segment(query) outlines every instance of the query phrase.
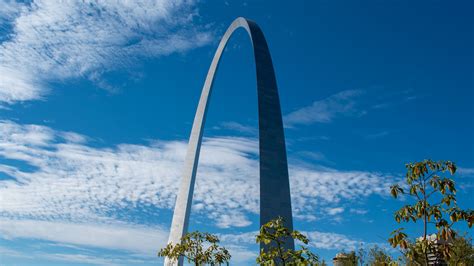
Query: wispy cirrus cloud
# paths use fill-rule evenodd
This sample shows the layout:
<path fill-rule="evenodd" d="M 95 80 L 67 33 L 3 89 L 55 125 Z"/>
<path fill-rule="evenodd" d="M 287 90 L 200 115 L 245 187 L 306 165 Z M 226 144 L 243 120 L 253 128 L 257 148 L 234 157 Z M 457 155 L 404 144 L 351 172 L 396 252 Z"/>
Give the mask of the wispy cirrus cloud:
<path fill-rule="evenodd" d="M 309 125 L 317 123 L 329 123 L 334 121 L 339 118 L 346 117 L 360 117 L 374 111 L 380 112 L 388 108 L 392 108 L 396 106 L 409 103 L 418 98 L 411 89 L 405 90 L 386 90 L 382 87 L 374 87 L 363 90 L 358 89 L 344 90 L 323 99 L 314 101 L 311 105 L 305 106 L 287 114 L 284 117 L 284 122 L 286 127 L 291 128 L 300 125 Z M 376 138 L 386 136 L 389 132 L 382 131 L 377 134 L 368 135 L 367 138 Z"/>
<path fill-rule="evenodd" d="M 329 232 L 311 231 L 302 231 L 303 234 L 307 236 L 310 241 L 310 246 L 320 250 L 353 250 L 362 244 L 366 245 L 377 244 L 375 243 L 371 243 L 358 239 L 349 237 L 345 235 L 334 233 Z M 259 231 L 252 231 L 254 232 L 249 232 L 234 234 L 220 234 L 219 238 L 224 244 L 245 245 L 249 246 L 252 245 L 256 245 L 255 238 Z M 378 244 L 383 246 L 386 244 Z"/>
<path fill-rule="evenodd" d="M 474 168 L 468 168 L 462 167 L 458 167 L 457 172 L 459 175 L 464 176 L 474 176 Z"/>
<path fill-rule="evenodd" d="M 308 237 L 311 240 L 310 245 L 311 246 L 318 249 L 339 250 L 354 250 L 361 244 L 365 244 L 365 242 L 361 240 L 353 239 L 341 234 L 324 232 L 314 231 L 304 232 Z"/>
<path fill-rule="evenodd" d="M 0 121 L 0 171 L 9 178 L 0 180 L 0 225 L 2 237 L 38 239 L 68 244 L 122 250 L 135 253 L 150 254 L 164 243 L 167 235 L 165 218 L 173 208 L 186 149 L 186 141 L 156 141 L 146 145 L 122 144 L 111 147 L 96 147 L 89 137 L 71 132 L 65 132 L 39 125 L 24 125 L 9 121 Z M 251 216 L 259 213 L 258 153 L 258 142 L 255 138 L 215 137 L 204 139 L 193 204 L 193 213 L 198 214 L 195 219 L 204 219 L 222 228 L 247 228 L 251 223 Z M 295 218 L 308 220 L 333 219 L 326 214 L 328 208 L 339 215 L 346 202 L 356 199 L 360 200 L 373 195 L 385 196 L 389 176 L 384 174 L 358 171 L 339 171 L 327 168 L 314 169 L 304 164 L 290 164 L 290 180 Z M 253 250 L 231 243 L 232 250 L 242 255 L 242 259 L 253 256 Z M 148 242 L 140 239 L 149 235 Z M 122 238 L 132 239 L 124 244 Z M 128 236 L 130 232 L 135 236 Z"/>
<path fill-rule="evenodd" d="M 168 231 L 158 226 L 151 227 L 121 223 L 109 223 L 99 224 L 58 221 L 49 221 L 25 219 L 4 219 L 0 218 L 0 231 L 3 238 L 10 239 L 24 238 L 29 239 L 37 239 L 69 244 L 83 246 L 122 250 L 151 257 L 155 255 L 157 249 L 164 247 L 167 241 Z"/>
<path fill-rule="evenodd" d="M 27 7 L 24 3 L 13 1 L 6 0 L 2 0 L 1 2 L 0 0 L 0 26 L 5 27 L 3 24 L 10 22 L 20 13 Z"/>
<path fill-rule="evenodd" d="M 221 129 L 225 129 L 229 130 L 234 131 L 248 135 L 255 135 L 258 133 L 258 129 L 254 127 L 242 124 L 237 122 L 231 121 L 227 121 L 219 124 L 219 126 L 216 126 L 212 128 L 217 130 Z"/>
<path fill-rule="evenodd" d="M 38 264 L 38 260 L 54 263 L 59 262 L 76 263 L 90 265 L 103 265 L 107 266 L 124 265 L 132 265 L 136 264 L 140 265 L 156 262 L 157 258 L 149 256 L 143 256 L 136 254 L 113 255 L 96 253 L 89 249 L 67 244 L 46 244 L 42 246 L 35 246 L 38 250 L 26 252 L 22 249 L 18 249 L 6 248 L 0 246 L 0 250 L 2 262 L 8 258 L 18 258 L 31 261 L 34 265 Z M 57 252 L 53 252 L 50 250 L 42 250 L 42 248 L 47 248 L 51 246 L 64 247 L 73 250 Z M 70 252 L 75 249 L 76 253 L 72 252 Z M 77 253 L 78 249 L 81 253 Z"/>
<path fill-rule="evenodd" d="M 326 212 L 330 215 L 335 215 L 340 214 L 344 212 L 344 208 L 342 207 L 333 207 L 335 208 L 330 208 L 326 209 Z"/>
<path fill-rule="evenodd" d="M 54 217 L 63 219 L 87 221 L 105 221 L 113 217 L 115 211 L 130 206 L 137 206 L 167 209 L 172 209 L 177 191 L 186 148 L 185 141 L 153 142 L 149 146 L 124 144 L 109 148 L 95 148 L 85 141 L 83 137 L 65 138 L 65 133 L 47 127 L 35 125 L 22 125 L 9 121 L 2 121 L 0 125 L 0 157 L 19 162 L 21 164 L 4 163 L 0 169 L 5 174 L 13 178 L 0 182 L 0 214 L 4 216 L 47 219 Z M 258 214 L 259 204 L 258 162 L 256 158 L 258 151 L 257 140 L 250 138 L 217 137 L 204 139 L 194 199 L 194 208 L 197 212 L 205 213 L 221 227 L 237 226 L 244 227 L 250 224 L 248 214 Z M 296 216 L 306 213 L 322 216 L 320 205 L 330 208 L 337 207 L 343 201 L 373 195 L 385 195 L 389 176 L 377 173 L 309 168 L 305 165 L 290 165 L 290 178 L 294 211 Z"/>
<path fill-rule="evenodd" d="M 50 82 L 76 78 L 86 78 L 109 90 L 113 85 L 103 78 L 104 73 L 117 70 L 123 70 L 136 63 L 138 58 L 149 57 L 157 57 L 187 50 L 207 44 L 212 39 L 212 34 L 204 29 L 194 25 L 194 18 L 197 14 L 193 1 L 78 1 L 46 1 L 37 0 L 27 3 L 20 3 L 13 1 L 1 1 L 1 9 L 2 23 L 10 23 L 12 28 L 0 44 L 0 102 L 11 104 L 15 102 L 40 99 L 48 92 Z"/>
<path fill-rule="evenodd" d="M 143 264 L 148 261 L 141 259 L 119 258 L 115 257 L 109 258 L 106 256 L 95 256 L 80 254 L 56 253 L 45 253 L 41 254 L 36 254 L 36 258 L 46 259 L 47 260 L 71 263 L 77 263 L 89 265 L 100 265 L 109 266 L 122 265 Z"/>
<path fill-rule="evenodd" d="M 359 215 L 363 215 L 368 213 L 368 210 L 364 209 L 360 209 L 352 208 L 350 209 L 350 213 L 358 214 Z"/>
<path fill-rule="evenodd" d="M 345 90 L 321 100 L 315 101 L 309 106 L 303 107 L 284 116 L 285 126 L 290 127 L 297 125 L 307 125 L 315 123 L 326 123 L 330 122 L 337 117 L 340 116 L 363 115 L 364 111 L 359 109 L 355 100 L 365 92 L 361 90 Z"/>
<path fill-rule="evenodd" d="M 22 238 L 48 240 L 58 242 L 75 249 L 80 249 L 82 254 L 64 253 L 52 253 L 36 252 L 29 257 L 46 259 L 57 261 L 63 261 L 101 265 L 126 265 L 152 261 L 157 249 L 163 247 L 166 242 L 166 233 L 148 226 L 112 225 L 74 224 L 70 223 L 26 220 L 20 221 L 0 221 L 2 235 L 13 239 Z M 222 244 L 232 253 L 232 262 L 243 265 L 253 263 L 258 255 L 255 248 L 259 245 L 254 241 L 259 231 L 228 234 L 217 234 Z M 370 245 L 375 243 L 369 243 L 362 240 L 335 233 L 315 231 L 304 231 L 303 233 L 309 238 L 311 247 L 321 250 L 352 250 L 361 245 Z M 127 256 L 123 254 L 119 256 L 107 256 L 90 253 L 88 249 L 80 247 L 94 247 L 119 249 L 129 252 Z M 10 256 L 25 256 L 25 254 L 12 249 L 0 248 L 1 253 Z"/>

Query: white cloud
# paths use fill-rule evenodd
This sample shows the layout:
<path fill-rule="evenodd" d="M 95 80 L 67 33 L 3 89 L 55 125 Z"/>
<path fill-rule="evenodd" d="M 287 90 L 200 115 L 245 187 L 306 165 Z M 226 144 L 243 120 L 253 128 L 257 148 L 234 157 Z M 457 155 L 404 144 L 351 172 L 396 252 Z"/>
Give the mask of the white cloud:
<path fill-rule="evenodd" d="M 36 251 L 30 252 L 21 251 L 15 249 L 5 248 L 0 246 L 0 253 L 2 254 L 1 261 L 9 257 L 20 258 L 34 261 L 34 265 L 37 265 L 39 260 L 47 263 L 44 264 L 52 264 L 52 261 L 59 261 L 63 262 L 84 264 L 91 265 L 105 265 L 109 266 L 118 265 L 132 265 L 136 264 L 141 265 L 151 261 L 154 259 L 157 260 L 155 256 L 152 257 L 148 255 L 147 257 L 138 255 L 132 255 L 128 254 L 124 255 L 114 255 L 98 254 L 94 255 L 67 253 L 63 253 L 47 251 L 41 252 Z M 64 244 L 57 244 L 57 246 L 71 246 Z M 88 249 L 81 249 L 81 253 L 85 251 L 88 252 Z M 51 246 L 52 244 L 45 246 Z M 40 248 L 38 245 L 36 248 Z"/>
<path fill-rule="evenodd" d="M 221 228 L 240 227 L 245 227 L 251 224 L 251 223 L 248 219 L 243 213 L 239 212 L 234 212 L 232 211 L 228 214 L 215 215 L 219 218 L 216 225 Z"/>
<path fill-rule="evenodd" d="M 311 240 L 309 245 L 317 249 L 334 250 L 355 250 L 360 244 L 365 242 L 359 240 L 351 239 L 344 235 L 335 233 L 331 233 L 315 231 L 309 232 L 303 232 Z"/>
<path fill-rule="evenodd" d="M 158 227 L 149 227 L 138 225 L 116 223 L 108 224 L 73 223 L 69 222 L 53 221 L 28 220 L 6 219 L 1 218 L 0 221 L 0 230 L 2 238 L 11 239 L 23 238 L 44 240 L 76 245 L 121 250 L 153 257 L 159 249 L 163 247 L 167 241 L 168 231 Z"/>
<path fill-rule="evenodd" d="M 326 211 L 329 215 L 335 215 L 340 214 L 344 212 L 344 208 L 340 207 L 335 207 L 333 208 L 327 208 Z"/>
<path fill-rule="evenodd" d="M 84 143 L 89 139 L 85 136 L 77 133 L 72 132 L 63 132 L 59 135 L 67 142 L 74 143 Z"/>
<path fill-rule="evenodd" d="M 43 254 L 40 256 L 36 256 L 44 259 L 56 261 L 61 261 L 71 263 L 76 263 L 96 265 L 115 266 L 113 265 L 123 265 L 122 263 L 118 264 L 115 262 L 117 261 L 113 259 L 101 258 L 99 257 L 80 254 L 68 254 L 55 253 L 51 254 Z"/>
<path fill-rule="evenodd" d="M 231 261 L 230 261 L 232 265 L 254 265 L 256 259 L 259 253 L 255 251 L 243 246 L 235 245 L 225 245 L 226 249 L 228 249 L 232 257 L 231 256 Z"/>
<path fill-rule="evenodd" d="M 5 217 L 45 219 L 63 219 L 86 222 L 105 221 L 128 218 L 114 216 L 117 211 L 128 207 L 172 209 L 181 176 L 181 170 L 186 149 L 186 142 L 179 141 L 153 142 L 150 146 L 123 144 L 110 148 L 94 148 L 81 137 L 79 142 L 64 141 L 64 132 L 56 131 L 44 126 L 22 125 L 3 120 L 0 124 L 0 157 L 23 162 L 19 165 L 11 164 L 3 164 L 0 170 L 18 181 L 4 180 L 0 182 L 0 215 Z M 257 140 L 244 138 L 219 137 L 221 138 L 205 138 L 203 146 L 193 203 L 195 212 L 205 214 L 219 226 L 224 228 L 231 226 L 244 227 L 250 225 L 248 214 L 258 214 L 259 204 L 258 162 L 256 158 L 258 153 Z M 324 208 L 340 208 L 343 201 L 359 199 L 373 195 L 386 195 L 388 177 L 382 174 L 352 171 L 345 172 L 327 169 L 317 170 L 302 166 L 290 165 L 290 180 L 295 218 L 302 217 L 309 213 L 316 218 L 325 217 Z M 149 215 L 159 215 L 158 211 Z M 24 170 L 25 164 L 30 166 Z"/>
<path fill-rule="evenodd" d="M 251 232 L 247 232 L 235 234 L 218 234 L 220 241 L 224 243 L 228 243 L 236 245 L 251 244 L 256 244 L 256 236 L 258 233 L 258 231 L 253 231 Z"/>
<path fill-rule="evenodd" d="M 342 234 L 334 233 L 330 232 L 310 231 L 302 231 L 303 234 L 307 236 L 310 241 L 308 245 L 316 249 L 333 250 L 353 250 L 361 244 L 367 245 L 376 244 L 366 242 L 346 236 Z M 257 245 L 255 241 L 258 231 L 252 231 L 254 232 L 249 232 L 234 234 L 218 234 L 219 238 L 223 244 L 232 245 L 242 246 L 246 246 Z M 378 245 L 384 245 L 383 243 Z"/>
<path fill-rule="evenodd" d="M 2 135 L 1 139 L 3 144 L 9 143 L 24 146 L 46 146 L 53 140 L 54 136 L 53 137 L 54 132 L 47 127 L 35 125 L 26 125 L 21 127 L 14 123 L 0 121 L 1 125 L 0 131 Z"/>
<path fill-rule="evenodd" d="M 284 120 L 285 126 L 290 127 L 300 124 L 305 125 L 316 123 L 327 123 L 339 116 L 356 115 L 361 115 L 365 113 L 357 107 L 355 99 L 364 93 L 360 90 L 346 90 L 330 96 L 322 100 L 313 102 L 312 105 L 294 111 L 284 116 Z"/>
<path fill-rule="evenodd" d="M 227 121 L 229 122 L 223 122 L 218 126 L 214 127 L 214 129 L 226 129 L 242 133 L 250 135 L 255 135 L 258 133 L 258 129 L 257 128 L 231 121 Z"/>
<path fill-rule="evenodd" d="M 358 209 L 352 208 L 351 207 L 350 212 L 356 214 L 363 215 L 368 213 L 368 210 L 364 209 Z"/>
<path fill-rule="evenodd" d="M 457 171 L 455 172 L 458 174 L 462 176 L 473 176 L 474 174 L 474 168 L 470 168 L 458 167 Z"/>
<path fill-rule="evenodd" d="M 127 265 L 143 263 L 153 258 L 157 250 L 162 247 L 167 235 L 162 229 L 144 226 L 125 224 L 102 225 L 90 224 L 78 224 L 59 222 L 24 220 L 4 220 L 0 221 L 0 232 L 3 236 L 11 239 L 20 238 L 29 238 L 52 241 L 65 244 L 52 244 L 81 250 L 80 254 L 72 253 L 35 253 L 29 255 L 36 258 L 101 265 Z M 238 265 L 247 265 L 253 263 L 257 256 L 258 244 L 254 241 L 258 231 L 230 234 L 218 234 L 222 246 L 226 247 L 232 255 L 231 263 Z M 372 245 L 387 246 L 382 243 L 369 243 L 337 233 L 314 231 L 302 231 L 310 240 L 309 246 L 315 249 L 316 254 L 320 250 L 352 250 L 361 245 Z M 79 248 L 83 246 L 121 250 L 127 252 L 110 256 L 106 254 L 88 254 L 87 249 Z M 26 254 L 17 251 L 0 247 L 0 251 L 5 251 L 4 255 L 22 257 Z"/>
<path fill-rule="evenodd" d="M 168 217 L 174 205 L 186 149 L 185 141 L 156 141 L 146 145 L 121 144 L 113 147 L 99 148 L 93 146 L 93 139 L 73 132 L 58 131 L 44 126 L 19 124 L 9 121 L 0 121 L 0 171 L 14 178 L 0 181 L 0 235 L 4 238 L 16 239 L 21 238 L 51 241 L 59 244 L 110 249 L 145 255 L 154 254 L 166 241 L 167 233 L 164 217 Z M 258 152 L 258 142 L 252 138 L 216 137 L 204 139 L 193 204 L 193 214 L 197 222 L 213 223 L 221 228 L 240 227 L 244 230 L 251 222 L 250 217 L 259 213 Z M 345 210 L 346 203 L 355 199 L 359 201 L 372 195 L 386 196 L 388 175 L 356 171 L 338 171 L 325 168 L 314 169 L 304 165 L 290 165 L 290 179 L 295 219 L 313 220 L 320 219 L 332 219 Z M 247 232 L 239 235 L 220 235 L 223 244 L 231 250 L 235 261 L 244 265 L 255 259 L 255 232 Z M 315 248 L 330 249 L 348 249 L 360 242 L 335 233 L 308 232 Z M 74 260 L 100 264 L 121 263 L 112 257 L 77 257 L 57 253 L 51 260 Z M 130 209 L 141 213 L 131 217 Z"/>
<path fill-rule="evenodd" d="M 24 3 L 22 3 L 14 1 L 7 0 L 4 0 L 0 1 L 0 23 L 4 22 L 4 20 L 11 20 L 13 19 L 26 8 Z"/>
<path fill-rule="evenodd" d="M 13 257 L 26 257 L 28 256 L 23 253 L 13 249 L 7 248 L 0 246 L 0 254 L 2 254 L 2 256 Z"/>
<path fill-rule="evenodd" d="M 13 30 L 0 45 L 0 102 L 9 103 L 38 99 L 48 92 L 48 82 L 76 78 L 88 78 L 104 88 L 112 88 L 104 78 L 102 74 L 116 70 L 123 70 L 136 63 L 136 58 L 147 57 L 156 57 L 186 50 L 204 45 L 210 41 L 212 34 L 192 25 L 196 12 L 193 1 L 176 1 L 172 0 L 156 1 L 45 1 L 37 0 L 27 4 L 20 4 L 13 2 L 0 2 L 2 21 L 10 21 Z"/>
<path fill-rule="evenodd" d="M 317 161 L 322 161 L 326 160 L 326 156 L 322 153 L 320 152 L 306 151 L 302 151 L 304 152 L 299 152 L 298 154 L 305 157 L 305 158 L 310 159 Z"/>
<path fill-rule="evenodd" d="M 325 218 L 327 216 L 325 210 L 328 208 L 339 208 L 346 202 L 363 199 L 372 195 L 386 196 L 390 184 L 394 183 L 397 180 L 393 180 L 387 175 L 373 172 L 351 171 L 319 170 L 294 166 L 290 168 L 292 197 L 292 203 L 294 207 L 295 216 L 311 213 L 317 219 Z"/>

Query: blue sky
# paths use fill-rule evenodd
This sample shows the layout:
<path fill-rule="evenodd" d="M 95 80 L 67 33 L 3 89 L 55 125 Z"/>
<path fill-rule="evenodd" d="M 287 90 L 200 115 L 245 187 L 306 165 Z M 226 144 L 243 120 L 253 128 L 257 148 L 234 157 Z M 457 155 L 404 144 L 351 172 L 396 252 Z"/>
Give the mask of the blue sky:
<path fill-rule="evenodd" d="M 340 250 L 351 250 L 361 245 L 385 245 L 390 232 L 397 226 L 392 217 L 393 211 L 406 203 L 389 198 L 388 187 L 403 177 L 405 163 L 429 158 L 457 162 L 459 170 L 456 176 L 459 206 L 473 209 L 474 175 L 474 96 L 474 26 L 470 1 L 367 1 L 363 3 L 344 1 L 114 1 L 93 2 L 25 1 L 17 2 L 0 0 L 0 265 L 153 265 L 160 261 L 155 253 L 166 242 L 190 129 L 205 76 L 220 37 L 234 18 L 242 16 L 255 20 L 264 31 L 272 54 L 279 87 L 286 134 L 295 227 L 310 237 L 312 250 L 328 261 Z M 242 30 L 234 35 L 225 52 L 215 83 L 197 179 L 190 229 L 217 233 L 233 254 L 232 265 L 252 265 L 258 251 L 253 237 L 258 228 L 258 162 L 257 111 L 253 55 L 247 35 Z M 412 236 L 421 234 L 420 227 L 409 225 L 408 229 Z"/>

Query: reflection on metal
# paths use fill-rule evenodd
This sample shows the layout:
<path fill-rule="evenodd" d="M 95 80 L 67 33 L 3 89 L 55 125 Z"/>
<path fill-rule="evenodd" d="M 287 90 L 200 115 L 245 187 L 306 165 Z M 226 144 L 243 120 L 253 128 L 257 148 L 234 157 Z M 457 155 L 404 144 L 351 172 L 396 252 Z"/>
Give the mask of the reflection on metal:
<path fill-rule="evenodd" d="M 203 131 L 209 99 L 215 74 L 217 70 L 220 58 L 229 39 L 235 30 L 239 28 L 244 28 L 250 36 L 253 47 L 256 67 L 258 98 L 260 172 L 260 226 L 279 216 L 283 217 L 286 222 L 286 227 L 293 228 L 286 150 L 284 134 L 278 90 L 271 58 L 265 38 L 260 28 L 255 22 L 242 18 L 237 18 L 226 31 L 215 54 L 206 78 L 195 116 L 187 151 L 182 179 L 177 198 L 168 243 L 179 243 L 180 239 L 187 231 L 202 138 Z M 182 259 L 178 262 L 165 259 L 165 265 L 182 265 Z M 292 239 L 288 239 L 286 249 L 294 249 L 294 243 Z M 261 248 L 269 248 L 263 244 Z"/>

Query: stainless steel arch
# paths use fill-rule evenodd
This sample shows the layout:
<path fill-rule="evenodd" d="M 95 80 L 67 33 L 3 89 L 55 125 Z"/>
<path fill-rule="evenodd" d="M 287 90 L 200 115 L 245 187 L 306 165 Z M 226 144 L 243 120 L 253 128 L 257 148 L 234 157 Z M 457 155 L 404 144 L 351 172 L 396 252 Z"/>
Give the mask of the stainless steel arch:
<path fill-rule="evenodd" d="M 260 169 L 260 225 L 264 224 L 270 220 L 280 216 L 284 218 L 288 228 L 293 229 L 290 192 L 289 183 L 285 142 L 279 97 L 271 56 L 263 33 L 257 24 L 250 20 L 240 17 L 233 21 L 222 38 L 213 59 L 206 78 L 194 120 L 185 160 L 184 171 L 175 206 L 169 239 L 168 243 L 179 243 L 180 239 L 187 231 L 201 144 L 203 130 L 214 77 L 218 67 L 220 59 L 230 37 L 236 29 L 243 28 L 248 32 L 253 46 L 256 68 L 258 99 Z M 294 249 L 293 239 L 288 239 L 286 249 Z M 178 262 L 165 260 L 165 265 L 176 265 Z M 182 259 L 178 263 L 182 266 Z"/>

